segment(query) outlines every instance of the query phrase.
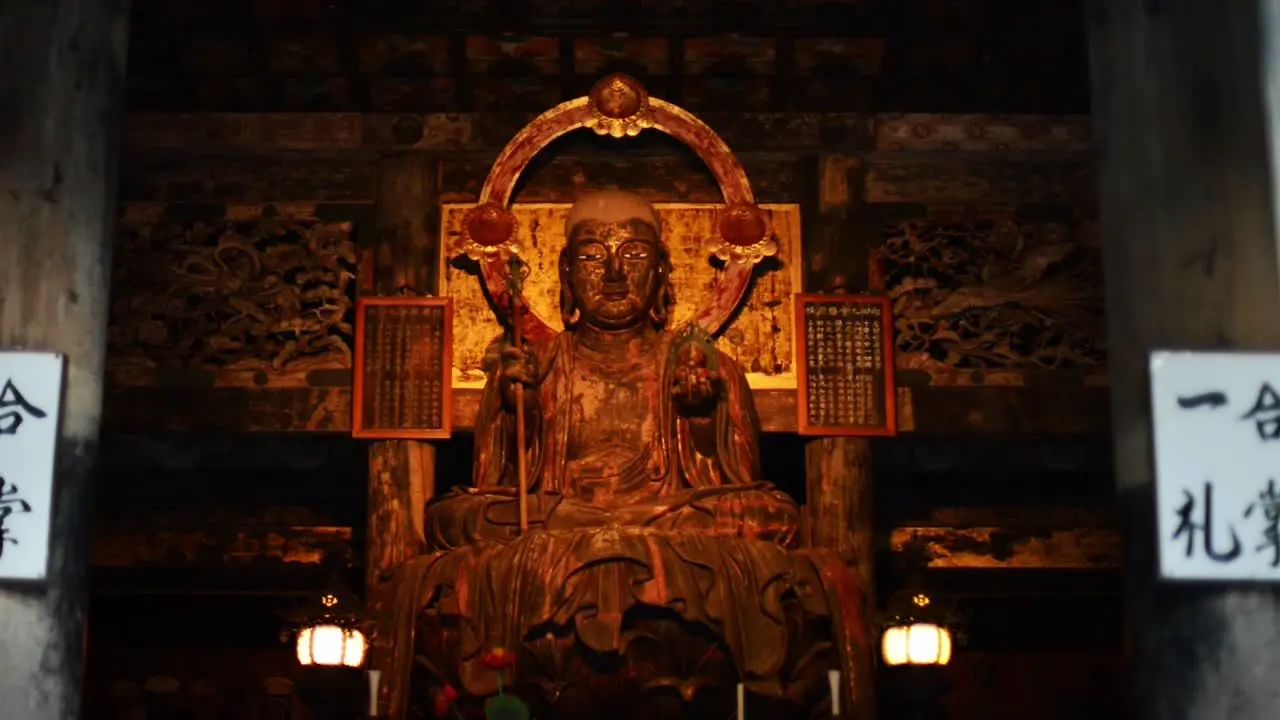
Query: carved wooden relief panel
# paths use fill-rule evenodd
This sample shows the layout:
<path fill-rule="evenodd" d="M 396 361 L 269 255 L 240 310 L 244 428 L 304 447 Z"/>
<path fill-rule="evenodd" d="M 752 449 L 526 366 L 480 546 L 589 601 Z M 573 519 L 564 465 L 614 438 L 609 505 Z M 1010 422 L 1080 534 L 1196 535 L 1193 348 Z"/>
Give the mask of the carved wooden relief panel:
<path fill-rule="evenodd" d="M 183 223 L 160 219 L 121 223 L 115 249 L 108 363 L 116 384 L 146 385 L 158 370 L 196 370 L 219 374 L 220 384 L 252 385 L 254 376 L 267 371 L 274 379 L 284 375 L 303 375 L 312 370 L 350 368 L 352 363 L 352 330 L 356 253 L 349 222 L 326 222 L 308 218 L 266 216 L 209 223 Z M 245 374 L 242 384 L 225 376 Z"/>
<path fill-rule="evenodd" d="M 718 339 L 718 347 L 732 356 L 743 367 L 753 388 L 795 388 L 792 294 L 800 289 L 800 207 L 793 204 L 764 204 L 760 207 L 770 214 L 779 247 L 778 255 L 759 264 L 756 281 L 739 314 Z M 663 236 L 673 256 L 673 282 L 677 300 L 672 327 L 679 327 L 693 317 L 721 270 L 711 263 L 705 242 L 716 237 L 715 218 L 717 204 L 656 204 L 656 208 L 663 220 Z M 557 260 L 564 243 L 563 225 L 570 204 L 515 204 L 512 209 L 519 224 L 518 241 L 531 270 L 524 292 L 532 311 L 557 331 L 561 328 Z M 454 387 L 479 387 L 484 385 L 480 362 L 485 347 L 502 332 L 481 290 L 480 280 L 456 263 L 441 263 L 445 269 L 440 286 L 454 301 Z M 451 247 L 459 237 L 462 217 L 472 204 L 445 204 L 442 213 L 442 248 Z"/>
<path fill-rule="evenodd" d="M 1011 218 L 917 219 L 887 226 L 879 256 L 887 290 L 893 299 L 898 368 L 929 371 L 935 383 L 960 382 L 960 376 L 981 375 L 985 384 L 1021 384 L 1024 372 L 1035 370 L 1070 370 L 1099 374 L 1104 371 L 1105 343 L 1100 252 L 1091 224 L 1076 228 L 1065 223 L 1020 222 Z"/>

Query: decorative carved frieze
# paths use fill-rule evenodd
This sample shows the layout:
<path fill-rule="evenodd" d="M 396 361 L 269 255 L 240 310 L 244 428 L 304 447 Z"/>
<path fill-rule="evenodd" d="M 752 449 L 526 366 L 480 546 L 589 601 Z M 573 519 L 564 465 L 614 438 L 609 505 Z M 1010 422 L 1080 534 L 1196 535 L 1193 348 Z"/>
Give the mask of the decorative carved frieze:
<path fill-rule="evenodd" d="M 1099 248 L 1090 236 L 1064 224 L 1018 222 L 1011 218 L 985 219 L 913 219 L 888 226 L 879 253 L 887 290 L 893 299 L 899 368 L 929 371 L 934 376 L 976 371 L 987 373 L 986 384 L 999 384 L 1001 372 L 1012 375 L 1036 369 L 1100 371 L 1105 360 L 1102 285 Z"/>
<path fill-rule="evenodd" d="M 160 219 L 143 224 L 121 223 L 115 249 L 108 366 L 118 384 L 148 384 L 156 371 L 195 370 L 221 374 L 242 372 L 251 377 L 259 373 L 303 375 L 313 370 L 350 368 L 356 255 L 350 223 L 266 215 L 257 218 L 213 223 L 182 223 Z"/>

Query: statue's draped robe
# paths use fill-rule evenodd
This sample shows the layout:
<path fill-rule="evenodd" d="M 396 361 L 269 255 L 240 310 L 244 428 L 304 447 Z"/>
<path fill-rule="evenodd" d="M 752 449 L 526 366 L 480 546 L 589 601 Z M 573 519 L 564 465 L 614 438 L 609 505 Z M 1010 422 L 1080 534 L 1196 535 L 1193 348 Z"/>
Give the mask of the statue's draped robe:
<path fill-rule="evenodd" d="M 635 448 L 639 464 L 611 492 L 607 505 L 618 513 L 620 524 L 743 535 L 790 543 L 799 515 L 791 499 L 760 481 L 758 427 L 748 382 L 734 363 L 713 356 L 711 364 L 719 375 L 720 398 L 708 417 L 693 421 L 678 414 L 669 393 L 673 380 L 672 334 L 662 332 L 648 356 L 660 365 L 651 374 L 652 387 L 637 389 L 647 394 L 655 425 L 645 439 L 648 446 Z M 541 379 L 526 413 L 527 467 L 531 493 L 529 498 L 531 526 L 537 528 L 550 517 L 550 529 L 573 528 L 610 523 L 583 498 L 569 449 L 574 424 L 585 420 L 576 415 L 573 401 L 575 381 L 584 362 L 575 355 L 573 333 L 562 333 L 549 343 L 534 347 Z M 447 516 L 451 523 L 427 522 L 428 543 L 434 548 L 453 548 L 504 533 L 514 537 L 518 526 L 518 504 L 511 492 L 516 486 L 515 415 L 503 409 L 497 381 L 485 386 L 476 425 L 476 462 L 472 488 L 441 499 L 441 505 L 473 505 L 471 512 L 430 512 L 429 516 Z M 710 426 L 698 429 L 708 452 L 699 452 L 692 425 L 697 421 Z"/>
<path fill-rule="evenodd" d="M 478 661 L 484 651 L 497 647 L 515 650 L 535 634 L 571 629 L 582 643 L 598 653 L 623 652 L 628 639 L 624 618 L 637 605 L 666 609 L 686 621 L 703 625 L 724 640 L 742 679 L 766 686 L 775 684 L 789 648 L 782 604 L 788 594 L 797 598 L 816 616 L 828 616 L 832 597 L 827 559 L 787 549 L 799 523 L 793 501 L 760 480 L 757 419 L 746 379 L 734 363 L 712 352 L 711 366 L 719 375 L 719 398 L 709 417 L 715 452 L 705 454 L 708 433 L 696 441 L 692 421 L 676 413 L 670 390 L 673 378 L 672 334 L 661 333 L 653 356 L 661 363 L 651 401 L 657 420 L 641 483 L 628 483 L 609 503 L 626 522 L 593 522 L 591 505 L 577 500 L 568 450 L 573 422 L 574 337 L 566 332 L 536 350 L 541 381 L 527 415 L 531 532 L 517 539 L 518 507 L 511 489 L 516 487 L 514 415 L 504 409 L 495 378 L 486 384 L 476 425 L 475 486 L 440 498 L 427 513 L 428 544 L 439 550 L 405 566 L 399 608 L 416 614 L 419 609 L 460 626 L 458 683 L 476 696 L 496 690 L 496 676 Z M 409 648 L 397 647 L 402 663 Z"/>

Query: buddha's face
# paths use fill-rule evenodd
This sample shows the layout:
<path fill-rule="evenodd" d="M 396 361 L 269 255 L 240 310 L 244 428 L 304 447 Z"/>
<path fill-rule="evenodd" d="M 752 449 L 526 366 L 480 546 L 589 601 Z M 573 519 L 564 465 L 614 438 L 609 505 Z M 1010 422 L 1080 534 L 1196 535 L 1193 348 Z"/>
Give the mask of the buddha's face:
<path fill-rule="evenodd" d="M 567 272 L 565 277 L 584 322 L 599 329 L 612 330 L 628 329 L 645 322 L 657 298 L 662 280 L 659 231 L 650 216 L 609 221 L 595 218 L 580 219 L 570 228 L 566 252 Z"/>

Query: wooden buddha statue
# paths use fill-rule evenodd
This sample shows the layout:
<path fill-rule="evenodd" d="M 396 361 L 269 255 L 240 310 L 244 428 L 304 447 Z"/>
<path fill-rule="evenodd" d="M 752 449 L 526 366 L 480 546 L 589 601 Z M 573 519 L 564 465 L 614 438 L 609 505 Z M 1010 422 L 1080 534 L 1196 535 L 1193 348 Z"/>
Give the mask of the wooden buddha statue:
<path fill-rule="evenodd" d="M 432 549 L 450 549 L 482 540 L 514 537 L 518 530 L 514 421 L 515 393 L 524 388 L 528 444 L 530 528 L 557 531 L 616 525 L 742 536 L 789 544 L 798 527 L 798 509 L 791 499 L 760 480 L 758 422 L 745 376 L 732 360 L 704 342 L 679 339 L 666 325 L 675 298 L 668 280 L 672 267 L 656 212 L 645 199 L 623 192 L 600 192 L 579 199 L 568 216 L 560 262 L 564 331 L 547 343 L 521 349 L 494 345 L 489 358 L 490 372 L 477 421 L 474 487 L 448 496 L 427 508 L 427 536 Z"/>
<path fill-rule="evenodd" d="M 800 515 L 796 503 L 760 478 L 758 421 L 742 369 L 708 342 L 666 328 L 674 298 L 670 284 L 671 262 L 654 208 L 635 194 L 604 192 L 582 197 L 569 213 L 559 266 L 564 330 L 545 343 L 516 348 L 497 343 L 490 350 L 476 433 L 473 483 L 427 505 L 424 527 L 429 553 L 402 567 L 398 605 L 414 635 L 396 640 L 397 670 L 406 679 L 417 666 L 413 705 L 427 708 L 448 689 L 476 702 L 498 690 L 500 680 L 527 701 L 537 718 L 595 718 L 617 707 L 624 715 L 689 714 L 701 717 L 731 712 L 736 682 L 774 703 L 777 711 L 754 714 L 793 718 L 814 711 L 828 696 L 828 670 L 855 667 L 851 658 L 867 656 L 859 623 L 843 624 L 842 612 L 861 613 L 859 593 L 831 585 L 853 577 L 830 552 L 795 549 Z M 525 392 L 530 531 L 520 534 L 515 421 L 516 393 Z M 499 647 L 515 666 L 498 670 L 488 660 Z"/>

